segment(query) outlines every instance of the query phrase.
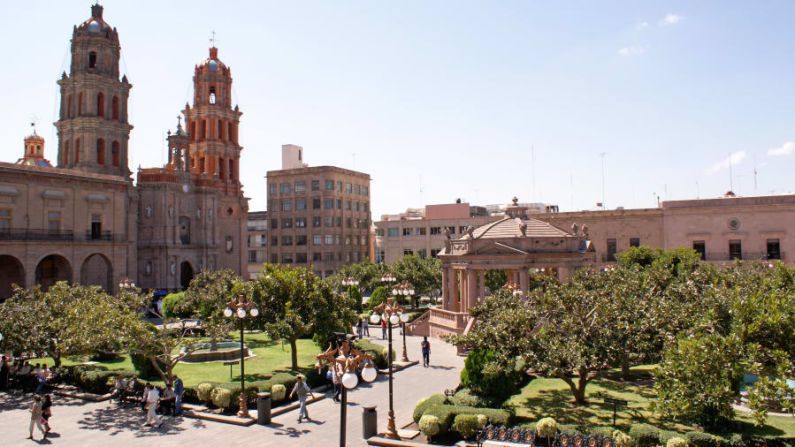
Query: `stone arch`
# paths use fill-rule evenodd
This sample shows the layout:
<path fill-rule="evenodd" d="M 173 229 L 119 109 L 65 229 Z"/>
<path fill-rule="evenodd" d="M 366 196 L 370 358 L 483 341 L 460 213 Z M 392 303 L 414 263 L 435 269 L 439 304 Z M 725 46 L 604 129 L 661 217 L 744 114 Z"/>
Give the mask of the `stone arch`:
<path fill-rule="evenodd" d="M 194 276 L 194 270 L 191 264 L 187 261 L 183 261 L 180 265 L 180 285 L 182 290 L 186 290 Z"/>
<path fill-rule="evenodd" d="M 80 275 L 80 283 L 84 285 L 96 285 L 101 286 L 107 293 L 112 293 L 113 289 L 112 278 L 112 264 L 103 254 L 96 253 L 88 256 L 82 263 Z"/>
<path fill-rule="evenodd" d="M 37 265 L 35 275 L 35 283 L 40 285 L 45 292 L 51 286 L 60 281 L 72 282 L 72 267 L 68 260 L 63 256 L 56 254 L 51 254 L 41 259 Z"/>
<path fill-rule="evenodd" d="M 13 285 L 17 285 L 21 287 L 25 287 L 25 274 L 23 264 L 16 258 L 9 255 L 0 255 L 0 302 L 10 297 L 13 292 Z"/>

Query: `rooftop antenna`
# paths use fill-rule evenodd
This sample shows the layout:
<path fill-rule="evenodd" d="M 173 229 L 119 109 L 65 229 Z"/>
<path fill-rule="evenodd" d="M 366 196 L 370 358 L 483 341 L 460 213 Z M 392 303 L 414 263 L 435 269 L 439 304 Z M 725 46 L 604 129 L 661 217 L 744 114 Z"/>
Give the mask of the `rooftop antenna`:
<path fill-rule="evenodd" d="M 601 201 L 603 210 L 606 209 L 605 194 L 605 158 L 606 152 L 599 153 L 601 160 L 601 195 L 602 199 Z"/>
<path fill-rule="evenodd" d="M 696 180 L 696 187 L 697 193 L 696 198 L 699 199 L 700 199 L 700 189 L 699 182 L 700 181 Z"/>
<path fill-rule="evenodd" d="M 419 188 L 420 200 L 420 204 L 424 205 L 423 197 L 424 189 L 423 185 L 422 184 L 422 174 L 419 174 Z"/>

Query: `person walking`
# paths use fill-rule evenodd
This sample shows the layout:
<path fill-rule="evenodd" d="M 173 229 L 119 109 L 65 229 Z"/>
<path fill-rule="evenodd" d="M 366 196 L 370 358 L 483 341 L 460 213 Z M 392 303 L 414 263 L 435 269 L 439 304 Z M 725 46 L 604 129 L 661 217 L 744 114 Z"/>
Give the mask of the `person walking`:
<path fill-rule="evenodd" d="M 295 395 L 297 395 L 300 404 L 299 411 L 298 423 L 302 423 L 302 417 L 308 421 L 311 420 L 306 409 L 306 399 L 307 395 L 311 396 L 314 400 L 314 395 L 308 385 L 305 383 L 303 375 L 298 375 L 295 385 L 289 396 L 291 399 Z"/>
<path fill-rule="evenodd" d="M 363 318 L 363 335 L 368 337 L 370 336 L 369 331 L 369 322 L 367 318 Z"/>
<path fill-rule="evenodd" d="M 334 391 L 333 400 L 335 402 L 340 402 L 340 397 L 342 389 L 341 387 L 340 378 L 336 371 L 336 364 L 331 366 L 335 368 L 330 367 L 329 370 L 331 374 Z"/>
<path fill-rule="evenodd" d="M 4 355 L 0 361 L 0 390 L 7 390 L 8 388 L 9 380 L 11 371 L 11 367 L 9 364 L 8 358 Z"/>
<path fill-rule="evenodd" d="M 181 378 L 175 375 L 174 385 L 175 401 L 175 416 L 180 416 L 182 413 L 182 398 L 184 394 L 184 386 L 183 382 Z"/>
<path fill-rule="evenodd" d="M 31 418 L 29 428 L 29 435 L 28 439 L 33 439 L 33 434 L 34 426 L 38 428 L 43 434 L 42 440 L 46 439 L 46 432 L 42 425 L 42 400 L 40 395 L 34 395 L 34 401 L 30 409 L 31 413 Z"/>
<path fill-rule="evenodd" d="M 155 427 L 159 426 L 158 418 L 156 412 L 159 403 L 160 395 L 159 390 L 150 384 L 148 384 L 148 391 L 144 393 L 146 394 L 147 416 L 144 426 L 151 426 Z"/>
<path fill-rule="evenodd" d="M 421 348 L 423 360 L 423 366 L 425 367 L 429 367 L 430 345 L 429 341 L 427 340 L 427 336 L 423 337 L 423 341 L 421 343 Z"/>
<path fill-rule="evenodd" d="M 49 424 L 49 420 L 52 415 L 52 411 L 51 410 L 52 406 L 52 402 L 50 394 L 46 394 L 43 399 L 42 404 L 42 419 L 44 422 L 44 426 L 46 430 L 45 435 L 51 431 L 51 428 Z"/>
<path fill-rule="evenodd" d="M 388 317 L 386 318 L 382 318 L 381 321 L 382 336 L 382 340 L 386 340 L 387 338 L 387 321 Z"/>

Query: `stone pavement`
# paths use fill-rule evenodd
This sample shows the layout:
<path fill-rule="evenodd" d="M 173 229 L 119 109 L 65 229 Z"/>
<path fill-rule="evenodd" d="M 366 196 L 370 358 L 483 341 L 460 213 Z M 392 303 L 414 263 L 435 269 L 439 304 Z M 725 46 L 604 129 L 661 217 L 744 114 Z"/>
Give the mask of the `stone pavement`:
<path fill-rule="evenodd" d="M 297 409 L 274 418 L 270 426 L 241 427 L 187 418 L 163 418 L 164 424 L 158 429 L 143 427 L 144 414 L 133 406 L 120 407 L 110 402 L 91 403 L 77 400 L 55 397 L 51 423 L 53 432 L 44 443 L 53 445 L 118 447 L 125 446 L 187 446 L 196 447 L 210 445 L 215 447 L 236 446 L 334 446 L 339 445 L 340 407 L 330 399 L 324 399 L 307 407 L 313 422 L 297 424 Z M 394 373 L 394 403 L 398 428 L 411 422 L 413 408 L 419 399 L 457 385 L 464 359 L 455 355 L 455 348 L 439 340 L 432 339 L 431 368 L 423 368 L 422 364 Z M 388 385 L 386 377 L 380 377 L 373 384 L 360 384 L 358 388 L 348 393 L 347 446 L 366 446 L 362 436 L 362 406 L 377 406 L 379 432 L 386 429 L 388 406 Z M 0 443 L 3 447 L 36 445 L 41 435 L 34 433 L 36 441 L 27 440 L 28 432 L 30 395 L 23 396 L 0 394 Z M 407 337 L 409 359 L 420 360 L 420 337 Z M 396 332 L 393 348 L 400 358 L 402 343 Z M 377 336 L 374 341 L 383 344 Z"/>

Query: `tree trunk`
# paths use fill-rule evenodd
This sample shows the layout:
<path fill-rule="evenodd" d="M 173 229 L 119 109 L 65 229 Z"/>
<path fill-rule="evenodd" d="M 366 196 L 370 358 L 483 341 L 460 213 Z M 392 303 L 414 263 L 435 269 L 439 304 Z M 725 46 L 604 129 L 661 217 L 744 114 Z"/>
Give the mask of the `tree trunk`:
<path fill-rule="evenodd" d="M 295 371 L 296 370 L 298 369 L 297 350 L 297 339 L 295 338 L 290 338 L 289 343 L 290 341 L 291 351 L 291 365 L 292 363 L 291 369 Z"/>
<path fill-rule="evenodd" d="M 622 379 L 628 382 L 631 378 L 630 364 L 629 355 L 625 352 L 623 352 L 621 360 L 621 369 Z"/>
<path fill-rule="evenodd" d="M 588 403 L 586 397 L 586 387 L 588 382 L 589 382 L 587 369 L 581 368 L 579 372 L 580 376 L 578 378 L 576 383 L 569 377 L 563 377 L 561 378 L 571 389 L 574 399 L 576 405 L 587 405 Z"/>

